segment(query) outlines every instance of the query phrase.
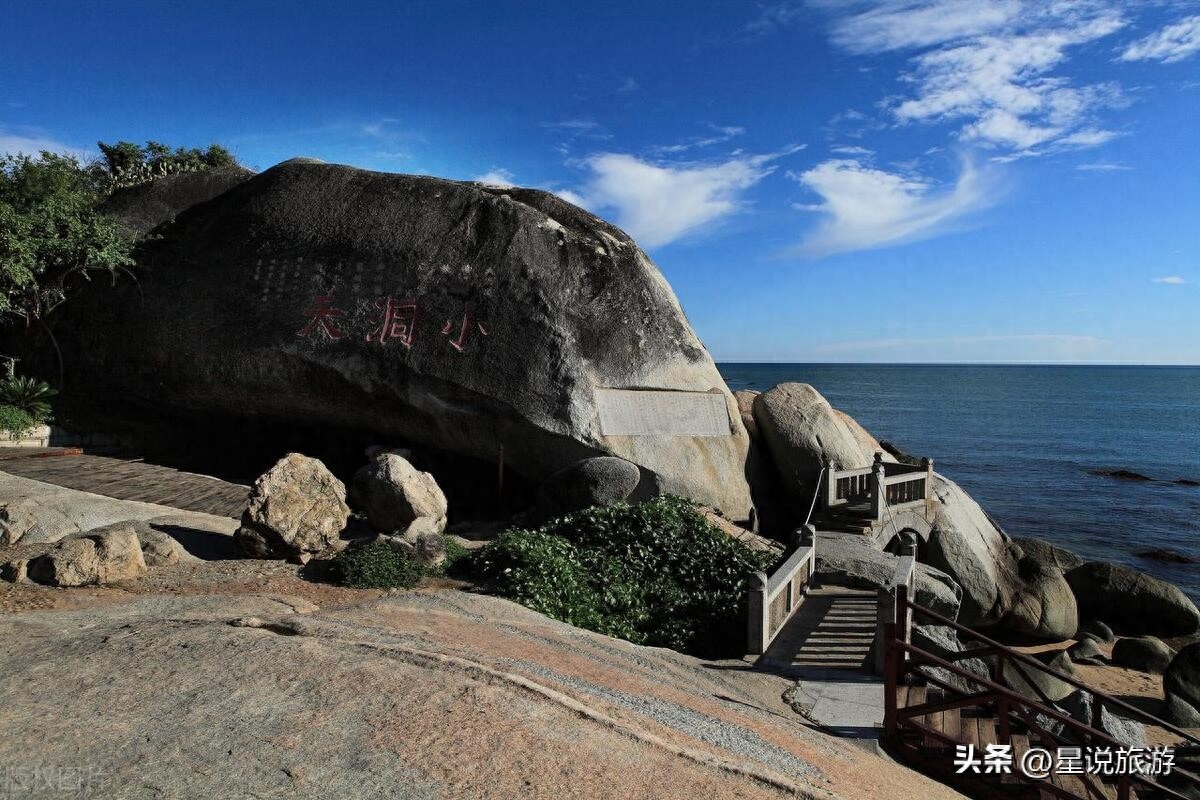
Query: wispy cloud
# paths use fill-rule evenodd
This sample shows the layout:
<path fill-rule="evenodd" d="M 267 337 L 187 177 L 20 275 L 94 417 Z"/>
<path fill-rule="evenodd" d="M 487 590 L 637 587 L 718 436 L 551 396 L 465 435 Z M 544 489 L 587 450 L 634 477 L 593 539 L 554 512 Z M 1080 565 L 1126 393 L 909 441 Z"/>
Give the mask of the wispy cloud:
<path fill-rule="evenodd" d="M 501 168 L 493 168 L 485 173 L 472 178 L 471 180 L 486 186 L 501 188 L 511 188 L 516 185 L 513 181 L 513 174 L 508 170 Z"/>
<path fill-rule="evenodd" d="M 1187 280 L 1181 276 L 1171 276 L 1157 277 L 1152 279 L 1152 282 L 1157 284 L 1176 285 L 1184 285 L 1189 284 Z"/>
<path fill-rule="evenodd" d="M 745 192 L 775 170 L 774 160 L 802 148 L 798 146 L 779 153 L 739 156 L 713 163 L 656 163 L 629 154 L 603 153 L 591 156 L 581 162 L 591 173 L 584 186 L 576 192 L 558 192 L 567 200 L 595 211 L 612 210 L 617 224 L 644 246 L 657 247 L 679 240 L 743 209 Z"/>
<path fill-rule="evenodd" d="M 827 160 L 808 171 L 790 176 L 821 197 L 821 203 L 797 206 L 799 210 L 818 212 L 824 218 L 797 250 L 802 255 L 818 257 L 836 253 L 870 249 L 932 237 L 944 232 L 966 215 L 984 208 L 995 199 L 996 192 L 982 174 L 969 161 L 965 162 L 953 185 L 945 188 L 925 179 L 879 170 L 852 159 Z"/>
<path fill-rule="evenodd" d="M 745 133 L 745 128 L 738 126 L 711 126 L 714 135 L 696 137 L 671 145 L 655 147 L 651 151 L 660 154 L 675 154 L 694 149 L 700 149 L 727 142 Z"/>
<path fill-rule="evenodd" d="M 1195 15 L 1166 26 L 1158 31 L 1134 42 L 1127 46 L 1120 56 L 1121 61 L 1155 60 L 1165 63 L 1178 62 L 1200 52 L 1200 15 Z"/>
<path fill-rule="evenodd" d="M 0 154 L 37 156 L 43 151 L 72 156 L 82 159 L 87 159 L 95 155 L 93 151 L 64 143 L 46 135 L 31 131 L 14 131 L 0 127 Z"/>
<path fill-rule="evenodd" d="M 741 31 L 743 37 L 755 37 L 764 35 L 788 26 L 801 19 L 805 12 L 800 2 L 784 2 L 770 3 L 762 6 L 757 16 L 746 24 Z"/>
<path fill-rule="evenodd" d="M 1089 163 L 1076 165 L 1075 169 L 1080 171 L 1103 172 L 1110 172 L 1129 171 L 1133 169 L 1131 166 L 1119 163 L 1100 162 L 1098 163 Z"/>
<path fill-rule="evenodd" d="M 970 0 L 877 0 L 871 3 L 811 0 L 812 4 L 834 13 L 831 37 L 835 45 L 856 54 L 916 51 L 902 80 L 909 90 L 884 104 L 897 123 L 958 123 L 960 138 L 1025 156 L 1056 149 L 1094 147 L 1116 135 L 1098 126 L 1098 111 L 1125 103 L 1120 88 L 1115 82 L 1076 86 L 1060 70 L 1069 60 L 1072 49 L 1114 34 L 1126 24 L 1120 8 L 1103 0 L 996 0 L 987 4 Z"/>

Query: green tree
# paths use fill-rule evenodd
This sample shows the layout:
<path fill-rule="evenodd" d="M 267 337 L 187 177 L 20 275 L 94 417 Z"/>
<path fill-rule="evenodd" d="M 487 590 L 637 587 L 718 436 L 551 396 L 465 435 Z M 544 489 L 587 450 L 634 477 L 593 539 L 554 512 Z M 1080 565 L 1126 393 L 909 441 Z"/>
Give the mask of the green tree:
<path fill-rule="evenodd" d="M 214 144 L 205 149 L 183 147 L 172 149 L 168 146 L 155 141 L 148 141 L 144 147 L 127 141 L 122 141 L 114 144 L 98 143 L 109 182 L 109 189 L 126 188 L 157 179 L 164 176 L 186 172 L 194 172 L 237 165 L 237 161 L 230 152 L 220 145 Z"/>
<path fill-rule="evenodd" d="M 98 211 L 105 176 L 103 171 L 82 163 L 75 157 L 45 152 L 36 158 L 21 154 L 0 156 L 0 315 L 21 317 L 28 325 L 62 302 L 73 279 L 89 279 L 97 272 L 111 275 L 132 265 L 133 240 L 116 221 Z"/>

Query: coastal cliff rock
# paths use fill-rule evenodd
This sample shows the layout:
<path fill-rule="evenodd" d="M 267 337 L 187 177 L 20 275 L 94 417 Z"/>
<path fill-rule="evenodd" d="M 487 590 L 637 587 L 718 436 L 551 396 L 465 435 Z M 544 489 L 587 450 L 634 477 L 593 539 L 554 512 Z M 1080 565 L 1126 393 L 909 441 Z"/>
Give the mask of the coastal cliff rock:
<path fill-rule="evenodd" d="M 1061 570 L 1053 563 L 1048 563 L 1026 554 L 1017 564 L 1018 581 L 1013 603 L 1001 623 L 1006 630 L 1044 641 L 1058 642 L 1073 637 L 1079 625 L 1079 615 L 1075 597 Z"/>
<path fill-rule="evenodd" d="M 962 587 L 962 605 L 959 621 L 968 626 L 985 626 L 1000 623 L 1014 606 L 1020 581 L 1016 566 L 1021 552 L 990 520 L 980 506 L 956 484 L 943 476 L 935 473 L 936 518 L 927 542 L 920 551 L 922 560 L 950 575 Z"/>
<path fill-rule="evenodd" d="M 583 458 L 613 454 L 640 466 L 647 487 L 700 501 L 739 521 L 751 517 L 752 504 L 744 473 L 748 439 L 733 399 L 662 274 L 626 233 L 545 191 L 494 187 L 295 160 L 274 167 L 178 214 L 143 255 L 140 281 L 84 290 L 49 320 L 68 372 L 61 398 L 77 417 L 108 426 L 151 418 L 245 420 L 354 431 L 494 463 L 501 451 L 509 468 L 534 483 Z M 31 339 L 28 363 L 44 374 L 57 373 L 60 361 L 49 338 Z M 122 212 L 143 227 L 164 215 L 130 203 Z"/>

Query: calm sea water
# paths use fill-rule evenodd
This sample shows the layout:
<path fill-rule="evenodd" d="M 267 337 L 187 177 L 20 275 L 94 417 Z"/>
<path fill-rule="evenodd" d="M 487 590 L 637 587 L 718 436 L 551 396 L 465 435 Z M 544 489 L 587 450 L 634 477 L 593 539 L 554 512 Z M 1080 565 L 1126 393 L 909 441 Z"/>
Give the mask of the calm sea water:
<path fill-rule="evenodd" d="M 1091 558 L 1123 562 L 1173 582 L 1200 603 L 1200 564 L 1178 565 L 1138 558 L 1134 551 L 1161 546 L 1200 560 L 1200 488 L 1171 483 L 1179 478 L 1200 480 L 1200 367 L 755 364 L 719 364 L 731 389 L 766 389 L 785 380 L 812 384 L 836 407 L 852 415 L 878 438 L 890 440 L 911 454 L 933 456 L 936 469 L 960 484 L 1014 536 L 1042 537 Z M 1097 469 L 1126 469 L 1157 479 L 1152 483 L 1138 483 L 1088 474 Z"/>

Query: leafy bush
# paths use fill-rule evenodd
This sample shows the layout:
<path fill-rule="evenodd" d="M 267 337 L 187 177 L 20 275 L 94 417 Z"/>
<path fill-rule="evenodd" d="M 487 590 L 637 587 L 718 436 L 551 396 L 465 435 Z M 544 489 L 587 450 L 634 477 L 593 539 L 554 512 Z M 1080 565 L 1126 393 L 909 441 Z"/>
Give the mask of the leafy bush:
<path fill-rule="evenodd" d="M 0 404 L 0 430 L 13 438 L 20 438 L 24 436 L 41 423 L 29 415 L 25 410 L 12 405 Z"/>
<path fill-rule="evenodd" d="M 23 411 L 39 425 L 50 419 L 51 411 L 49 399 L 58 393 L 46 383 L 33 378 L 13 375 L 0 380 L 0 404 L 15 407 Z"/>
<path fill-rule="evenodd" d="M 340 584 L 353 588 L 411 588 L 417 584 L 423 575 L 422 567 L 414 558 L 391 547 L 384 542 L 374 541 L 362 545 L 350 547 L 338 554 L 333 560 L 333 575 Z"/>
<path fill-rule="evenodd" d="M 624 504 L 592 508 L 553 521 L 536 530 L 509 529 L 472 558 L 475 574 L 496 592 L 544 614 L 592 630 L 642 644 L 663 646 L 707 657 L 737 651 L 744 638 L 746 579 L 752 573 L 767 566 L 764 557 L 717 530 L 687 499 L 665 495 L 635 506 Z"/>
<path fill-rule="evenodd" d="M 237 161 L 230 152 L 216 143 L 203 150 L 196 148 L 172 148 L 158 142 L 150 141 L 143 147 L 131 142 L 122 141 L 114 144 L 98 143 L 109 183 L 106 187 L 109 191 L 119 188 L 126 188 L 148 182 L 160 177 L 187 172 L 194 172 L 237 165 Z"/>

